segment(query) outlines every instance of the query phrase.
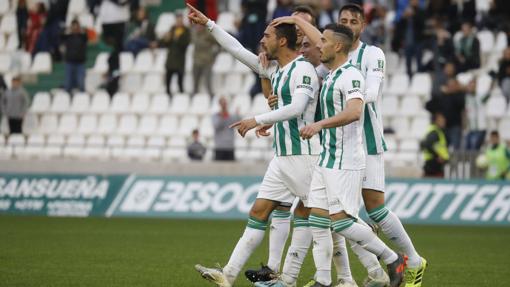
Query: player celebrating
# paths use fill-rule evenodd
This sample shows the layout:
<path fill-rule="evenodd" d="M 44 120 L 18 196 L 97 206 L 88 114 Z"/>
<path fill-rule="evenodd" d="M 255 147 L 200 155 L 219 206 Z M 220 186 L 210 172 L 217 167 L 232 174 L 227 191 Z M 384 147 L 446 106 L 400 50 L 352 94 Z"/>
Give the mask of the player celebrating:
<path fill-rule="evenodd" d="M 315 286 L 329 286 L 331 282 L 331 265 L 333 245 L 330 229 L 351 240 L 356 242 L 372 253 L 380 257 L 387 265 L 390 278 L 390 286 L 399 286 L 403 279 L 403 274 L 405 263 L 403 256 L 397 254 L 386 246 L 368 227 L 356 222 L 357 217 L 361 203 L 361 187 L 365 164 L 365 152 L 363 148 L 363 123 L 364 79 L 359 70 L 349 63 L 348 54 L 353 44 L 353 34 L 349 27 L 332 23 L 326 27 L 321 38 L 321 61 L 330 69 L 330 73 L 323 83 L 320 98 L 321 104 L 322 120 L 304 127 L 300 131 L 301 136 L 307 139 L 324 129 L 321 156 L 312 178 L 309 204 L 311 208 L 309 219 L 313 237 L 313 252 L 315 264 L 317 269 Z"/>
<path fill-rule="evenodd" d="M 218 42 L 229 52 L 256 72 L 265 75 L 271 79 L 274 94 L 279 95 L 278 109 L 255 117 L 241 121 L 232 126 L 238 128 L 238 132 L 243 136 L 250 130 L 260 125 L 274 124 L 274 130 L 276 155 L 271 162 L 261 184 L 257 198 L 250 212 L 250 217 L 244 233 L 238 242 L 227 264 L 223 269 L 207 268 L 197 264 L 196 268 L 202 276 L 220 286 L 231 286 L 248 258 L 263 239 L 269 215 L 281 203 L 293 202 L 296 195 L 307 206 L 311 174 L 320 148 L 318 138 L 300 139 L 299 129 L 313 122 L 318 92 L 318 80 L 313 66 L 298 55 L 295 50 L 296 40 L 296 30 L 294 25 L 283 25 L 279 27 L 270 26 L 265 30 L 261 45 L 271 60 L 270 66 L 266 69 L 260 65 L 258 57 L 242 47 L 240 43 L 193 7 L 188 5 L 191 11 L 189 17 L 191 21 L 198 24 L 205 25 Z"/>

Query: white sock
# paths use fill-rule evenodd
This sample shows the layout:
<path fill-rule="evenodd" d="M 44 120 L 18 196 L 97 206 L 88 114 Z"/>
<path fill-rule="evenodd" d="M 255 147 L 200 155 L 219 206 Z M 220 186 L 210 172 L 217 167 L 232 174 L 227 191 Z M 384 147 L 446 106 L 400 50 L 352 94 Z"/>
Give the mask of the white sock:
<path fill-rule="evenodd" d="M 412 242 L 404 228 L 398 216 L 388 209 L 383 205 L 369 212 L 370 218 L 378 224 L 385 235 L 397 245 L 408 257 L 407 265 L 411 268 L 416 268 L 420 266 L 421 262 L 421 257 L 416 251 Z"/>
<path fill-rule="evenodd" d="M 223 267 L 223 272 L 227 277 L 231 284 L 233 283 L 242 269 L 244 265 L 253 252 L 259 245 L 263 240 L 267 223 L 254 218 L 250 217 L 246 228 L 242 236 L 238 242 L 232 253 L 228 263 Z"/>
<path fill-rule="evenodd" d="M 379 257 L 387 264 L 393 263 L 394 261 L 398 259 L 398 255 L 383 243 L 373 232 L 370 228 L 363 225 L 355 222 L 353 218 L 347 218 L 339 220 L 333 222 L 332 225 L 334 231 L 339 233 L 346 238 L 355 242 L 360 245 L 367 250 Z"/>
<path fill-rule="evenodd" d="M 270 227 L 269 244 L 269 257 L 267 265 L 271 269 L 276 272 L 279 272 L 281 260 L 283 252 L 290 230 L 290 223 L 291 215 L 290 211 L 274 210 L 272 216 Z"/>
<path fill-rule="evenodd" d="M 351 240 L 349 242 L 351 249 L 356 255 L 361 263 L 365 268 L 369 274 L 379 270 L 383 270 L 382 267 L 379 262 L 377 256 L 363 248 L 355 242 Z"/>
<path fill-rule="evenodd" d="M 330 228 L 330 220 L 331 219 L 314 215 L 309 215 L 309 224 L 313 238 L 313 255 L 316 268 L 315 280 L 324 285 L 331 285 L 331 266 L 333 247 L 333 241 Z"/>
<path fill-rule="evenodd" d="M 337 279 L 353 280 L 351 272 L 348 253 L 347 251 L 345 238 L 336 232 L 332 232 L 333 242 L 334 246 L 333 251 L 333 262 L 336 269 Z"/>
<path fill-rule="evenodd" d="M 282 272 L 281 278 L 286 284 L 291 285 L 295 283 L 299 275 L 300 270 L 304 260 L 312 241 L 312 234 L 310 229 L 308 226 L 308 220 L 304 218 L 296 217 L 294 219 L 294 227 L 291 241 L 291 245 L 289 246 L 283 267 Z"/>

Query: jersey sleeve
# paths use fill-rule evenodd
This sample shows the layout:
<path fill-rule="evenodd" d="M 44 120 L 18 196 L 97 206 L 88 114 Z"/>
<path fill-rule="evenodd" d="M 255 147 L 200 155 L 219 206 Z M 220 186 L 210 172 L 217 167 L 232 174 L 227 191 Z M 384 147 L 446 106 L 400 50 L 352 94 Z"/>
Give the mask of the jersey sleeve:
<path fill-rule="evenodd" d="M 365 102 L 373 102 L 377 100 L 383 83 L 385 73 L 386 63 L 384 52 L 380 48 L 373 46 L 371 46 L 368 52 L 367 59 L 366 87 Z"/>
<path fill-rule="evenodd" d="M 365 101 L 365 97 L 363 93 L 365 86 L 365 81 L 361 73 L 355 68 L 349 68 L 344 72 L 340 85 L 341 92 L 345 95 L 347 101 L 353 99 L 358 98 Z"/>
<path fill-rule="evenodd" d="M 310 63 L 302 61 L 303 62 L 298 62 L 298 65 L 293 72 L 294 89 L 293 94 L 306 94 L 309 98 L 313 99 L 315 96 L 319 88 L 319 83 L 317 74 L 314 67 Z"/>

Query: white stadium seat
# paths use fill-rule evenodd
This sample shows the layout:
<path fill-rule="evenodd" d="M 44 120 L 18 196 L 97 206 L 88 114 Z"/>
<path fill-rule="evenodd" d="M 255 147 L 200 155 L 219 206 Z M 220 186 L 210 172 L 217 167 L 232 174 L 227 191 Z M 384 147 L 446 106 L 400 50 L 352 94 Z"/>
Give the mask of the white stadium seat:
<path fill-rule="evenodd" d="M 84 0 L 70 0 L 69 3 L 67 12 L 68 14 L 77 15 L 83 13 L 81 12 L 86 12 L 87 6 L 86 1 Z"/>
<path fill-rule="evenodd" d="M 386 116 L 393 117 L 398 115 L 398 111 L 399 103 L 398 97 L 394 96 L 384 96 L 382 99 L 382 110 L 384 115 Z"/>
<path fill-rule="evenodd" d="M 151 50 L 147 49 L 146 49 L 137 54 L 136 58 L 134 63 L 133 72 L 145 73 L 149 72 L 153 69 L 154 61 L 154 56 Z"/>
<path fill-rule="evenodd" d="M 86 93 L 76 93 L 72 98 L 71 106 L 70 107 L 70 111 L 74 113 L 84 113 L 88 111 L 90 106 L 90 96 Z"/>
<path fill-rule="evenodd" d="M 157 94 L 152 97 L 152 100 L 148 111 L 149 113 L 158 114 L 164 114 L 168 112 L 169 106 L 170 105 L 169 96 L 166 94 Z"/>
<path fill-rule="evenodd" d="M 223 52 L 218 54 L 213 65 L 213 72 L 216 73 L 226 73 L 232 70 L 233 62 L 233 57 L 229 54 L 225 52 Z"/>
<path fill-rule="evenodd" d="M 398 116 L 399 117 L 394 117 L 392 121 L 391 122 L 391 126 L 395 131 L 398 138 L 401 139 L 406 138 L 410 136 L 409 125 L 409 121 L 406 117 Z"/>
<path fill-rule="evenodd" d="M 415 96 L 407 95 L 402 98 L 400 108 L 399 115 L 407 116 L 411 117 L 416 116 L 428 115 L 424 108 L 424 104 L 422 103 L 421 99 Z"/>
<path fill-rule="evenodd" d="M 181 120 L 178 131 L 177 130 L 177 135 L 180 135 L 184 137 L 188 137 L 191 136 L 192 129 L 193 130 L 199 128 L 198 125 L 198 119 L 196 116 L 192 115 L 185 115 Z"/>
<path fill-rule="evenodd" d="M 80 158 L 84 157 L 82 152 L 85 144 L 85 137 L 82 135 L 72 135 L 67 138 L 66 145 L 65 145 L 63 150 L 63 154 L 65 157 L 76 158 Z"/>
<path fill-rule="evenodd" d="M 496 37 L 495 50 L 499 52 L 501 52 L 508 46 L 508 42 L 507 35 L 503 32 L 502 31 L 498 33 Z"/>
<path fill-rule="evenodd" d="M 419 145 L 419 141 L 416 139 L 404 139 L 406 140 L 402 140 L 399 146 L 399 150 L 402 152 L 418 152 L 420 149 Z"/>
<path fill-rule="evenodd" d="M 102 113 L 106 112 L 109 108 L 110 104 L 110 96 L 104 91 L 97 91 L 92 98 L 92 101 L 90 107 L 90 112 L 97 113 Z"/>
<path fill-rule="evenodd" d="M 97 120 L 97 116 L 93 114 L 88 114 L 90 115 L 85 115 L 81 117 L 79 125 L 77 132 L 81 134 L 93 134 L 98 132 Z"/>
<path fill-rule="evenodd" d="M 211 97 L 207 94 L 197 94 L 192 97 L 189 112 L 191 114 L 202 116 L 207 114 L 209 112 L 211 103 Z"/>
<path fill-rule="evenodd" d="M 104 114 L 100 116 L 97 132 L 101 134 L 107 135 L 111 134 L 115 132 L 117 128 L 117 120 L 115 116 L 110 114 Z"/>
<path fill-rule="evenodd" d="M 128 94 L 124 93 L 116 93 L 113 98 L 112 101 L 110 109 L 111 112 L 120 114 L 129 112 L 130 110 L 130 98 Z"/>
<path fill-rule="evenodd" d="M 165 87 L 166 83 L 164 83 L 163 75 L 159 73 L 152 73 L 148 74 L 144 77 L 143 82 L 142 91 L 148 92 L 151 93 L 157 93 L 165 91 Z"/>
<path fill-rule="evenodd" d="M 124 157 L 129 159 L 142 158 L 143 158 L 143 154 L 145 150 L 145 138 L 142 136 L 130 136 L 127 140 L 126 147 L 124 151 Z"/>
<path fill-rule="evenodd" d="M 494 34 L 490 31 L 486 30 L 482 30 L 477 33 L 477 37 L 480 43 L 480 51 L 482 54 L 486 54 L 491 52 L 494 47 Z"/>
<path fill-rule="evenodd" d="M 50 110 L 51 102 L 51 97 L 49 93 L 45 92 L 37 92 L 34 97 L 33 100 L 30 110 L 35 113 L 45 113 L 49 111 Z"/>
<path fill-rule="evenodd" d="M 430 75 L 427 73 L 417 73 L 413 75 L 413 76 L 410 87 L 410 94 L 419 96 L 426 99 L 429 99 L 431 95 L 432 85 L 432 81 Z M 408 96 L 406 94 L 406 96 L 404 98 Z"/>
<path fill-rule="evenodd" d="M 402 96 L 408 93 L 409 83 L 409 78 L 407 74 L 396 74 L 391 77 L 389 84 L 388 90 L 387 92 L 392 95 L 398 96 Z"/>
<path fill-rule="evenodd" d="M 251 109 L 251 98 L 249 95 L 245 94 L 240 94 L 242 95 L 237 95 L 233 96 L 231 104 L 232 110 L 232 111 L 236 113 L 239 112 L 240 115 L 248 115 Z"/>
<path fill-rule="evenodd" d="M 430 119 L 428 117 L 424 116 L 417 116 L 419 117 L 414 117 L 411 122 L 410 132 L 411 130 L 410 136 L 415 139 L 423 139 L 425 136 L 427 128 L 428 127 L 430 123 Z"/>
<path fill-rule="evenodd" d="M 144 114 L 147 110 L 149 106 L 150 98 L 149 94 L 143 93 L 138 93 L 133 96 L 131 106 L 131 112 L 140 114 Z"/>
<path fill-rule="evenodd" d="M 38 131 L 41 133 L 46 134 L 52 134 L 56 132 L 57 131 L 58 123 L 58 119 L 56 115 L 50 114 L 46 114 L 42 116 L 39 127 Z"/>
<path fill-rule="evenodd" d="M 14 52 L 18 49 L 19 43 L 18 34 L 16 33 L 11 33 L 7 38 L 6 44 L 5 45 L 4 50 L 10 52 Z M 45 70 L 44 72 L 46 72 Z"/>
<path fill-rule="evenodd" d="M 199 125 L 200 129 L 199 131 L 201 136 L 207 139 L 212 138 L 214 135 L 214 129 L 211 116 L 206 116 L 202 118 Z"/>
<path fill-rule="evenodd" d="M 51 112 L 58 113 L 63 113 L 69 111 L 70 107 L 70 97 L 68 93 L 64 91 L 59 91 L 58 93 L 57 91 L 53 97 L 52 104 L 50 110 Z"/>
<path fill-rule="evenodd" d="M 12 13 L 11 13 L 3 15 L 3 16 L 0 23 L 0 33 L 7 34 L 13 34 L 17 33 L 17 25 L 16 14 Z"/>
<path fill-rule="evenodd" d="M 158 120 L 157 116 L 153 115 L 146 115 L 141 118 L 137 133 L 143 135 L 150 135 L 155 134 L 156 131 L 158 127 Z"/>
<path fill-rule="evenodd" d="M 110 134 L 107 141 L 107 145 L 109 149 L 110 156 L 114 158 L 118 158 L 122 156 L 124 149 L 125 141 L 123 137 L 121 136 L 115 135 L 111 136 Z"/>
<path fill-rule="evenodd" d="M 3 15 L 9 11 L 9 1 L 0 1 L 0 15 Z"/>
<path fill-rule="evenodd" d="M 168 32 L 175 22 L 175 15 L 172 13 L 162 13 L 158 18 L 155 29 L 155 32 L 158 38 L 161 38 Z"/>
<path fill-rule="evenodd" d="M 136 116 L 132 115 L 123 115 L 120 119 L 118 127 L 116 131 L 115 132 L 121 135 L 130 135 L 134 133 L 137 130 L 138 126 L 138 122 Z"/>
<path fill-rule="evenodd" d="M 121 52 L 119 58 L 119 65 L 120 73 L 123 74 L 127 73 L 132 71 L 134 63 L 134 57 L 132 53 L 130 52 Z"/>
<path fill-rule="evenodd" d="M 78 124 L 78 120 L 76 115 L 72 114 L 64 114 L 60 119 L 60 120 L 57 132 L 61 134 L 65 134 L 66 135 L 74 133 L 77 131 Z"/>
<path fill-rule="evenodd" d="M 62 135 L 52 134 L 48 136 L 46 146 L 45 146 L 43 151 L 42 152 L 42 156 L 46 158 L 50 158 L 59 157 L 61 156 L 63 147 L 65 144 L 65 137 Z"/>
<path fill-rule="evenodd" d="M 109 53 L 107 52 L 100 52 L 96 57 L 94 66 L 93 66 L 92 70 L 100 74 L 103 74 L 107 72 L 108 68 L 108 63 Z"/>
<path fill-rule="evenodd" d="M 173 96 L 172 103 L 169 113 L 178 115 L 182 115 L 187 113 L 189 108 L 190 100 L 190 96 L 186 94 L 177 94 Z"/>
<path fill-rule="evenodd" d="M 83 151 L 84 154 L 87 158 L 102 159 L 104 160 L 108 158 L 108 151 L 105 147 L 105 139 L 103 136 L 99 135 L 93 135 L 89 137 L 88 137 L 86 141 L 86 145 Z"/>
<path fill-rule="evenodd" d="M 253 98 L 252 109 L 251 107 L 250 115 L 255 115 L 267 112 L 269 111 L 269 107 L 267 103 L 267 99 L 265 98 L 263 94 L 258 94 Z"/>
<path fill-rule="evenodd" d="M 221 27 L 226 31 L 232 33 L 236 33 L 237 30 L 235 26 L 235 14 L 230 12 L 222 12 L 218 15 L 217 24 Z"/>
<path fill-rule="evenodd" d="M 38 117 L 35 113 L 29 111 L 29 112 L 25 114 L 23 123 L 22 128 L 23 133 L 25 134 L 29 134 L 36 133 L 39 126 L 39 122 Z"/>
<path fill-rule="evenodd" d="M 504 97 L 500 96 L 491 96 L 488 100 L 486 104 L 486 115 L 490 118 L 495 118 L 497 119 L 503 117 L 506 111 L 506 101 Z"/>
<path fill-rule="evenodd" d="M 27 144 L 23 152 L 24 156 L 29 157 L 39 157 L 43 152 L 45 144 L 45 137 L 42 135 L 30 135 L 27 140 Z"/>
<path fill-rule="evenodd" d="M 1 53 L 0 56 L 0 73 L 6 73 L 10 71 L 11 65 L 11 61 L 12 59 L 11 54 L 7 53 Z M 0 34 L 0 38 L 4 36 Z"/>
<path fill-rule="evenodd" d="M 487 74 L 485 73 L 481 73 L 476 79 L 476 94 L 480 96 L 484 96 L 488 94 L 490 91 L 491 86 L 492 82 L 492 78 Z"/>
<path fill-rule="evenodd" d="M 7 148 L 11 150 L 11 154 L 15 156 L 21 155 L 23 152 L 25 148 L 25 138 L 23 135 L 17 134 L 13 134 L 8 137 L 7 142 Z"/>
<path fill-rule="evenodd" d="M 134 93 L 141 90 L 140 89 L 140 88 L 143 84 L 143 75 L 138 73 L 126 73 L 121 77 L 120 82 L 120 90 L 124 92 L 130 93 Z"/>
<path fill-rule="evenodd" d="M 177 117 L 171 114 L 169 115 L 164 115 L 160 121 L 159 126 L 157 130 L 157 134 L 163 136 L 168 136 L 175 135 L 177 131 L 178 127 L 178 121 Z"/>
<path fill-rule="evenodd" d="M 168 148 L 164 150 L 163 155 L 163 159 L 166 160 L 175 161 L 179 161 L 181 162 L 187 160 L 188 157 L 186 151 L 186 146 L 187 144 L 185 139 L 181 137 L 176 137 L 171 138 L 168 143 Z"/>
<path fill-rule="evenodd" d="M 32 63 L 31 72 L 35 74 L 42 73 L 51 73 L 52 69 L 52 62 L 50 53 L 46 52 L 40 52 L 35 55 L 35 56 Z"/>
<path fill-rule="evenodd" d="M 499 128 L 498 129 L 502 139 L 505 141 L 509 141 L 510 139 L 510 118 L 508 117 L 503 119 L 502 119 L 499 124 Z"/>

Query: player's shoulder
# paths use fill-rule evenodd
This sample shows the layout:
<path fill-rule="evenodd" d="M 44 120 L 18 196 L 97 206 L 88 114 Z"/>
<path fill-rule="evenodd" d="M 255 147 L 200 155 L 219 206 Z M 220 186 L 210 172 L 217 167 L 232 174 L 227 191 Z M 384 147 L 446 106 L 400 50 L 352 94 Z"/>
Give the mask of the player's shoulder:
<path fill-rule="evenodd" d="M 342 69 L 342 77 L 347 78 L 353 78 L 359 77 L 363 78 L 363 76 L 360 71 L 359 69 L 358 69 L 353 65 L 349 63 L 349 64 L 343 66 Z"/>
<path fill-rule="evenodd" d="M 297 70 L 298 69 L 305 69 L 308 71 L 315 71 L 315 67 L 307 60 L 303 57 L 299 57 L 295 62 Z"/>
<path fill-rule="evenodd" d="M 380 48 L 378 46 L 372 45 L 367 45 L 366 49 L 369 54 L 372 55 L 383 55 L 384 57 L 384 51 Z"/>

